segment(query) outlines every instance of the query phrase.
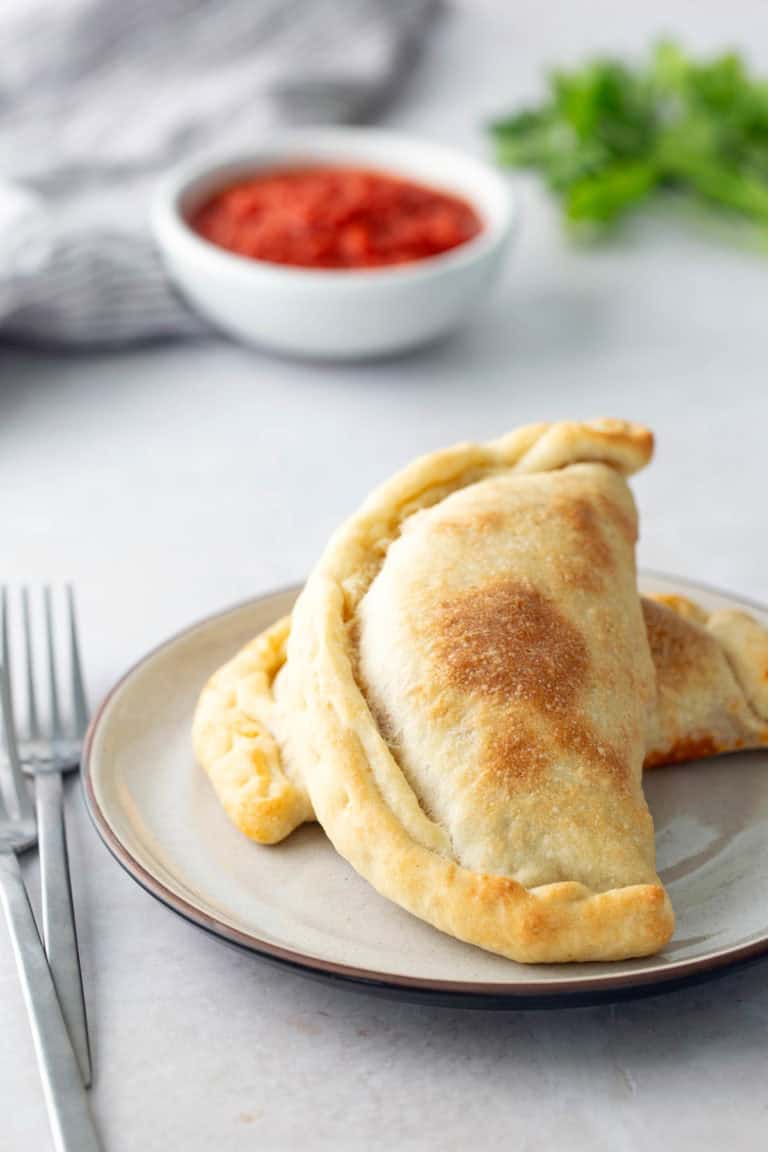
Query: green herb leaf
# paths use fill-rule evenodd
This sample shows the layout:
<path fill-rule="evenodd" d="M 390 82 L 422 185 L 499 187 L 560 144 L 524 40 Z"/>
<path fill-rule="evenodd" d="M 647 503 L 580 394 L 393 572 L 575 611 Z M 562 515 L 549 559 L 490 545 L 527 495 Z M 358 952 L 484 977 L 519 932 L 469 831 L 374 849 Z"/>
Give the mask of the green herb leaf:
<path fill-rule="evenodd" d="M 573 183 L 568 189 L 565 201 L 567 216 L 574 221 L 588 220 L 610 223 L 629 207 L 646 198 L 658 179 L 658 172 L 654 164 L 647 162 L 620 162 L 604 168 L 595 175 Z"/>
<path fill-rule="evenodd" d="M 741 57 L 731 51 L 707 61 L 693 61 L 671 40 L 658 43 L 647 64 L 638 66 L 612 59 L 596 59 L 577 69 L 552 73 L 547 100 L 538 108 L 526 108 L 491 125 L 499 161 L 504 165 L 537 169 L 563 202 L 567 219 L 608 225 L 663 188 L 673 187 L 693 197 L 768 223 L 768 83 L 751 78 Z"/>

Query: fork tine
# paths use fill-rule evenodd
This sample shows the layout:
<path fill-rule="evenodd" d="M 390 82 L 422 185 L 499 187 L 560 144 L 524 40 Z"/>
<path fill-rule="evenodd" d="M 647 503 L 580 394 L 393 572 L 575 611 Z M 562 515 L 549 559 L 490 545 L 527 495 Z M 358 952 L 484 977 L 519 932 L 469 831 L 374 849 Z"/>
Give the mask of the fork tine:
<path fill-rule="evenodd" d="M 8 725 L 6 724 L 4 708 L 4 692 L 0 686 L 0 718 L 3 737 L 3 743 L 6 748 L 6 754 L 10 760 L 11 754 L 7 747 L 6 731 L 8 730 Z M 0 822 L 8 818 L 8 813 L 2 789 L 0 787 Z M 4 665 L 0 663 L 0 682 L 5 682 L 5 674 Z"/>
<path fill-rule="evenodd" d="M 66 587 L 67 595 L 70 641 L 70 655 L 75 734 L 78 739 L 83 739 L 88 723 L 88 709 L 83 677 L 79 648 L 73 586 L 68 583 Z"/>
<path fill-rule="evenodd" d="M 9 668 L 9 644 L 8 619 L 8 594 L 6 585 L 2 585 L 0 589 L 0 630 L 2 637 L 1 643 L 0 662 L 5 668 Z"/>
<path fill-rule="evenodd" d="M 45 585 L 44 590 L 44 602 L 48 664 L 51 729 L 52 741 L 60 741 L 63 735 L 57 683 L 51 589 L 50 585 Z"/>
<path fill-rule="evenodd" d="M 29 740 L 36 741 L 40 739 L 40 728 L 37 707 L 34 671 L 34 654 L 32 641 L 29 596 L 29 588 L 25 585 L 22 589 L 22 608 L 26 663 L 27 699 L 27 718 Z"/>
<path fill-rule="evenodd" d="M 8 773 L 6 777 L 6 784 L 13 798 L 18 816 L 24 820 L 34 820 L 34 807 L 23 776 L 16 739 L 10 674 L 9 653 L 8 602 L 7 589 L 3 585 L 0 595 L 0 615 L 2 619 L 0 624 L 2 660 L 2 673 L 0 677 L 0 701 L 2 709 L 4 740 L 7 756 Z"/>

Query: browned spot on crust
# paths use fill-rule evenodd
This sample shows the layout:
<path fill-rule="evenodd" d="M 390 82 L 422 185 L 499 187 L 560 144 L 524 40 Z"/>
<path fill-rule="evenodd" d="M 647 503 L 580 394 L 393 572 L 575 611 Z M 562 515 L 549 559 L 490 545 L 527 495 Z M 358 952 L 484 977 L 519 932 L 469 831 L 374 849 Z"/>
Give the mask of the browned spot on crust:
<path fill-rule="evenodd" d="M 654 601 L 642 598 L 642 607 L 653 663 L 658 672 L 663 671 L 665 678 L 681 679 L 701 666 L 704 649 L 717 643 L 691 619 L 686 619 L 674 610 Z"/>
<path fill-rule="evenodd" d="M 581 766 L 594 780 L 611 778 L 621 788 L 630 780 L 629 767 L 625 757 L 609 744 L 599 739 L 590 725 L 575 715 L 567 713 L 563 716 L 550 716 L 544 728 L 535 733 L 525 722 L 508 714 L 498 719 L 484 744 L 483 757 L 483 769 L 498 783 L 502 783 L 514 792 L 520 786 L 527 790 L 536 786 L 564 757 L 576 755 Z"/>
<path fill-rule="evenodd" d="M 583 556 L 592 568 L 609 569 L 613 563 L 613 554 L 602 529 L 595 504 L 591 500 L 581 497 L 571 497 L 564 495 L 556 500 L 555 505 L 559 518 L 565 522 L 579 538 L 578 544 L 583 551 Z"/>
<path fill-rule="evenodd" d="M 440 605 L 431 623 L 437 639 L 433 647 L 439 674 L 465 693 L 530 702 L 546 713 L 563 712 L 573 707 L 585 684 L 589 673 L 589 659 L 587 645 L 576 627 L 562 615 L 554 603 L 536 589 L 509 579 L 502 579 L 490 585 L 465 591 Z"/>
<path fill-rule="evenodd" d="M 643 461 L 647 462 L 652 456 L 654 447 L 654 438 L 652 432 L 644 426 L 624 421 L 614 418 L 603 418 L 590 424 L 590 431 L 595 437 L 617 444 L 622 444 L 641 456 Z"/>
<path fill-rule="evenodd" d="M 473 511 L 471 516 L 454 518 L 440 517 L 434 523 L 433 530 L 437 532 L 463 534 L 470 533 L 480 535 L 501 530 L 505 526 L 506 520 L 505 514 L 499 508 L 487 508 Z"/>
<path fill-rule="evenodd" d="M 613 551 L 605 529 L 610 522 L 607 504 L 614 506 L 612 501 L 600 494 L 596 496 L 575 496 L 567 492 L 557 492 L 553 497 L 547 514 L 558 518 L 563 527 L 563 545 L 559 563 L 563 580 L 572 586 L 591 592 L 602 592 L 604 575 L 613 569 L 615 562 Z M 620 509 L 616 508 L 618 514 L 624 516 Z"/>
<path fill-rule="evenodd" d="M 550 765 L 551 757 L 544 748 L 541 735 L 537 736 L 525 722 L 506 716 L 502 723 L 492 727 L 484 744 L 483 755 L 483 769 L 497 781 L 506 784 L 522 784 L 530 786 L 546 772 Z"/>
<path fill-rule="evenodd" d="M 743 745 L 744 741 L 736 741 L 726 749 L 721 746 L 710 736 L 688 737 L 680 739 L 669 749 L 659 752 L 654 752 L 645 757 L 644 768 L 650 768 L 662 765 L 682 762 L 714 756 L 725 750 L 736 750 Z"/>
<path fill-rule="evenodd" d="M 637 539 L 637 523 L 635 517 L 608 496 L 601 494 L 597 498 L 597 504 L 601 515 L 611 522 L 618 533 L 630 546 L 634 545 Z"/>
<path fill-rule="evenodd" d="M 529 900 L 524 907 L 518 920 L 517 929 L 521 941 L 524 945 L 531 946 L 540 943 L 542 939 L 546 939 L 551 931 L 551 919 L 548 909 Z"/>
<path fill-rule="evenodd" d="M 575 752 L 583 763 L 596 770 L 599 777 L 611 777 L 615 783 L 623 785 L 629 782 L 630 777 L 629 766 L 625 757 L 607 742 L 600 740 L 590 725 L 575 718 L 565 717 L 557 726 L 556 734 L 559 747 L 564 752 Z"/>
<path fill-rule="evenodd" d="M 687 598 L 674 594 L 660 594 L 653 596 L 652 601 L 668 608 L 677 615 L 685 619 L 704 624 L 708 615 L 696 604 Z"/>

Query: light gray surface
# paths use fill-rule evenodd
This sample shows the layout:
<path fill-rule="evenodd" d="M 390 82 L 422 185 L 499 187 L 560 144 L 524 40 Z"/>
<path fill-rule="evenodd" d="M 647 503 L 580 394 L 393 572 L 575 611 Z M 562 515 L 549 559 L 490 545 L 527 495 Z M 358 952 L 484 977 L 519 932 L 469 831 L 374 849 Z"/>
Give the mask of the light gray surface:
<path fill-rule="evenodd" d="M 406 360 L 356 369 L 320 368 L 268 359 L 227 344 L 169 347 L 117 357 L 59 359 L 0 352 L 0 523 L 3 527 L 3 577 L 12 580 L 73 577 L 77 585 L 89 687 L 95 699 L 131 660 L 171 631 L 229 602 L 303 576 L 333 526 L 375 482 L 415 453 L 463 437 L 483 437 L 529 419 L 607 414 L 646 420 L 658 433 L 657 461 L 634 483 L 643 517 L 640 561 L 768 601 L 768 538 L 766 532 L 766 261 L 669 215 L 641 220 L 618 242 L 584 255 L 566 247 L 554 211 L 532 181 L 515 179 L 523 194 L 524 226 L 500 293 L 470 329 L 449 343 Z M 165 912 L 124 876 L 95 839 L 76 795 L 71 795 L 72 851 L 95 1060 L 94 1108 L 109 1152 L 315 1148 L 459 1149 L 503 1140 L 522 1152 L 557 1148 L 612 1152 L 664 1145 L 677 1151 L 762 1148 L 766 1124 L 765 1047 L 768 970 L 765 965 L 702 988 L 632 1005 L 549 1014 L 466 1014 L 395 1005 L 311 983 L 231 952 Z M 482 151 L 478 122 L 517 97 L 533 93 L 542 63 L 577 56 L 594 46 L 633 46 L 662 28 L 679 28 L 689 44 L 706 48 L 733 37 L 768 71 L 768 8 L 761 4 L 578 4 L 474 4 L 449 20 L 390 123 Z M 49 1145 L 29 1033 L 7 941 L 0 934 L 0 1001 L 5 1039 L 0 1052 L 3 1152 Z"/>

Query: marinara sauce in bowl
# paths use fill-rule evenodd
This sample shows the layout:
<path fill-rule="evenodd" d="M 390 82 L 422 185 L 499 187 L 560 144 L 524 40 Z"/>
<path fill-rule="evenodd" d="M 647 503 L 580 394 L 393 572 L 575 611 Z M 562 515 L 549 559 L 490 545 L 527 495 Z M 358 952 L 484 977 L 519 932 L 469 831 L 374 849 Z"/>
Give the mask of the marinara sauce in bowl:
<path fill-rule="evenodd" d="M 392 266 L 422 260 L 453 249 L 479 235 L 484 222 L 469 201 L 450 193 L 381 172 L 358 168 L 319 166 L 281 170 L 250 176 L 220 190 L 191 215 L 189 223 L 199 235 L 226 250 L 258 260 L 306 268 L 357 269 Z"/>
<path fill-rule="evenodd" d="M 158 195 L 154 213 L 155 232 L 169 272 L 187 298 L 217 326 L 244 340 L 289 353 L 326 358 L 362 358 L 394 352 L 426 342 L 455 327 L 472 311 L 497 272 L 514 221 L 510 193 L 504 179 L 487 165 L 443 147 L 377 131 L 335 129 L 288 136 L 280 145 L 201 170 L 174 175 Z"/>

